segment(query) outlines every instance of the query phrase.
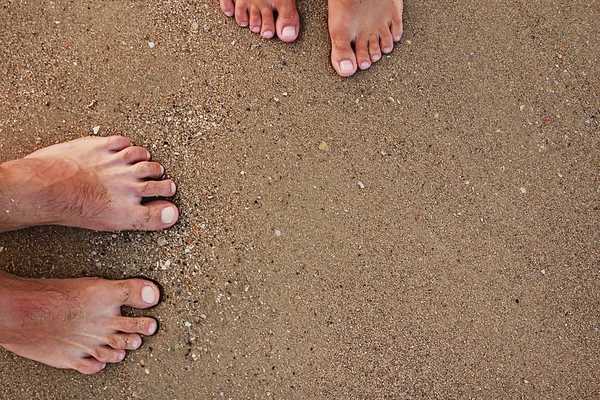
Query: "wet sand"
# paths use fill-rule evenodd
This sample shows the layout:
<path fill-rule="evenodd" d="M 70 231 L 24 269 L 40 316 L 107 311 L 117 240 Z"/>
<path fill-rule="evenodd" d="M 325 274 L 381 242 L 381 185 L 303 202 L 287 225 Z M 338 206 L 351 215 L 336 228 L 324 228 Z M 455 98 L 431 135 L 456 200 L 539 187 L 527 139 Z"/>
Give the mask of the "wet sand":
<path fill-rule="evenodd" d="M 98 233 L 59 227 L 41 227 L 0 235 L 0 264 L 7 271 L 29 277 L 100 276 L 110 278 L 145 276 L 162 283 L 164 301 L 152 310 L 128 314 L 156 316 L 161 330 L 123 361 L 93 376 L 58 370 L 0 351 L 0 399 L 145 399 L 512 398 L 579 399 L 600 397 L 600 132 L 600 3 L 596 1 L 471 1 L 406 2 L 405 35 L 392 54 L 350 79 L 338 77 L 330 65 L 325 1 L 310 0 L 299 4 L 303 28 L 296 44 L 261 39 L 222 15 L 217 2 L 0 2 L 0 161 L 21 157 L 41 147 L 82 136 L 122 134 L 147 147 L 177 183 L 181 220 L 174 228 L 161 232 Z"/>

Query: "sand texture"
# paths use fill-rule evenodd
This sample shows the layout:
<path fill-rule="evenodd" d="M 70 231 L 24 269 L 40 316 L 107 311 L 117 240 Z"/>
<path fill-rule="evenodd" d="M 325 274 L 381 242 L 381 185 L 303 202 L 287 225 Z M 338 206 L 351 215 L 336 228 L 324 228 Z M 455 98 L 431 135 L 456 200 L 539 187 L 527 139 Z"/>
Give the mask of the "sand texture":
<path fill-rule="evenodd" d="M 596 0 L 549 1 L 502 0 L 406 1 L 404 36 L 391 55 L 350 79 L 338 77 L 330 65 L 325 0 L 300 1 L 302 31 L 296 44 L 261 39 L 222 14 L 216 1 L 4 1 L 0 1 L 0 162 L 20 157 L 44 146 L 84 136 L 121 134 L 148 148 L 178 185 L 179 224 L 164 232 L 99 233 L 62 227 L 39 227 L 0 235 L 0 266 L 9 272 L 30 277 L 100 276 L 112 279 L 143 275 L 162 283 L 164 300 L 154 309 L 130 315 L 155 315 L 161 330 L 123 361 L 93 376 L 53 369 L 0 350 L 0 399 L 417 399 L 591 399 L 600 397 L 600 3 Z"/>

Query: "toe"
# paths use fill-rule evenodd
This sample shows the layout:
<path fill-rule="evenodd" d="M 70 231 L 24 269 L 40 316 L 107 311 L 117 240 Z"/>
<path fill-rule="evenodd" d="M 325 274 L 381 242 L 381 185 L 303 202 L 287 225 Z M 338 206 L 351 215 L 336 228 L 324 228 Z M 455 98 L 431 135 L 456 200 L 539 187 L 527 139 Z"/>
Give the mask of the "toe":
<path fill-rule="evenodd" d="M 113 281 L 115 294 L 113 296 L 118 306 L 126 305 L 130 307 L 143 309 L 151 307 L 157 304 L 160 298 L 160 292 L 157 286 L 153 283 L 147 280 L 141 279 L 129 279 L 125 280 Z"/>
<path fill-rule="evenodd" d="M 251 31 L 255 33 L 259 33 L 261 30 L 261 16 L 260 12 L 258 8 L 254 6 L 253 5 L 250 9 L 249 16 L 249 26 Z"/>
<path fill-rule="evenodd" d="M 331 39 L 332 43 L 331 63 L 340 76 L 351 76 L 356 72 L 357 66 L 356 58 L 351 46 L 351 43 L 349 39 L 337 39 L 333 34 Z"/>
<path fill-rule="evenodd" d="M 159 230 L 167 228 L 175 224 L 179 216 L 177 208 L 174 204 L 163 200 L 157 200 L 139 206 L 134 212 L 130 229 L 137 230 Z"/>
<path fill-rule="evenodd" d="M 242 1 L 237 1 L 235 4 L 235 18 L 238 24 L 243 27 L 247 27 L 249 18 L 248 14 L 248 10 L 246 2 Z"/>
<path fill-rule="evenodd" d="M 168 179 L 167 180 L 155 181 L 157 180 L 152 180 L 140 182 L 136 185 L 136 195 L 143 198 L 152 197 L 169 197 L 174 195 L 176 190 L 176 185 L 172 180 Z"/>
<path fill-rule="evenodd" d="M 156 331 L 158 326 L 157 322 L 153 318 L 145 317 L 133 318 L 120 316 L 114 318 L 110 324 L 110 328 L 121 332 L 130 333 L 136 333 L 148 336 L 153 335 Z"/>
<path fill-rule="evenodd" d="M 299 16 L 296 7 L 295 2 L 284 2 L 281 7 L 276 10 L 278 14 L 276 22 L 276 28 L 278 37 L 285 42 L 292 42 L 297 38 L 300 26 Z"/>
<path fill-rule="evenodd" d="M 132 144 L 130 140 L 124 137 L 120 136 L 113 136 L 106 138 L 106 147 L 108 150 L 115 151 L 120 151 L 126 148 L 131 146 Z"/>
<path fill-rule="evenodd" d="M 220 0 L 220 6 L 223 13 L 229 17 L 233 16 L 235 12 L 235 8 L 234 4 L 232 0 Z"/>
<path fill-rule="evenodd" d="M 268 7 L 264 7 L 261 11 L 261 18 L 262 22 L 261 31 L 261 36 L 264 38 L 269 39 L 274 36 L 275 28 L 275 22 L 272 9 Z"/>
<path fill-rule="evenodd" d="M 117 153 L 117 156 L 126 162 L 131 164 L 136 163 L 142 161 L 148 161 L 150 158 L 150 154 L 145 148 L 137 146 L 131 146 L 124 149 Z"/>
<path fill-rule="evenodd" d="M 403 32 L 403 25 L 401 16 L 396 15 L 392 18 L 391 27 L 390 27 L 394 42 L 395 41 L 396 42 L 400 40 L 402 36 Z"/>
<path fill-rule="evenodd" d="M 116 333 L 109 335 L 106 339 L 106 344 L 114 349 L 129 350 L 135 350 L 141 346 L 142 340 L 139 334 L 133 333 L 134 334 Z"/>
<path fill-rule="evenodd" d="M 94 358 L 84 358 L 76 361 L 72 368 L 83 374 L 93 374 L 98 372 L 105 368 L 106 363 L 98 361 Z"/>
<path fill-rule="evenodd" d="M 360 36 L 356 41 L 355 46 L 357 63 L 359 68 L 363 70 L 369 68 L 371 65 L 371 60 L 369 56 L 368 43 L 370 42 L 366 36 Z"/>
<path fill-rule="evenodd" d="M 156 162 L 140 162 L 134 165 L 135 170 L 135 174 L 138 178 L 142 179 L 147 178 L 152 178 L 156 179 L 161 178 L 164 174 L 164 167 L 160 164 Z"/>
<path fill-rule="evenodd" d="M 393 49 L 394 43 L 392 35 L 388 26 L 386 26 L 379 29 L 379 35 L 381 51 L 386 54 L 390 53 Z"/>
<path fill-rule="evenodd" d="M 371 58 L 372 61 L 374 62 L 378 61 L 381 57 L 381 55 L 380 40 L 378 35 L 372 34 L 369 39 L 369 51 Z"/>
<path fill-rule="evenodd" d="M 95 348 L 90 351 L 91 355 L 97 360 L 102 363 L 117 363 L 122 361 L 125 357 L 125 350 L 118 350 L 105 346 L 100 346 Z"/>

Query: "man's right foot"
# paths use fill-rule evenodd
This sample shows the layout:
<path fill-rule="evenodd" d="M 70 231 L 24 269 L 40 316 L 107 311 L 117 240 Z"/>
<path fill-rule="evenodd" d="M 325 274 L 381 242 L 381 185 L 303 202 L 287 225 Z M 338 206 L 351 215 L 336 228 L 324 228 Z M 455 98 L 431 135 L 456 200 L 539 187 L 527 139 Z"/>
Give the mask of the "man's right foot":
<path fill-rule="evenodd" d="M 234 16 L 238 24 L 243 27 L 248 27 L 253 33 L 258 33 L 264 38 L 268 39 L 273 37 L 276 33 L 280 40 L 287 42 L 292 42 L 297 38 L 300 26 L 299 16 L 296 7 L 295 0 L 220 0 L 220 5 L 223 12 L 230 17 Z"/>

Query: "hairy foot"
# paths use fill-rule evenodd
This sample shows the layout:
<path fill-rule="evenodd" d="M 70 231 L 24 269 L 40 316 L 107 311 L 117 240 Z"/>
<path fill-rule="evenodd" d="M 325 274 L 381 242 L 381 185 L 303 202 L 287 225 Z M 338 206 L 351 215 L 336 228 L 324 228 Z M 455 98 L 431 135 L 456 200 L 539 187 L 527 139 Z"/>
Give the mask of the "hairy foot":
<path fill-rule="evenodd" d="M 124 359 L 126 350 L 134 350 L 140 347 L 142 340 L 141 335 L 152 335 L 157 330 L 157 322 L 151 317 L 132 318 L 121 316 L 120 308 L 124 305 L 137 308 L 148 308 L 158 303 L 160 295 L 159 289 L 151 282 L 139 279 L 113 281 L 96 278 L 62 279 L 24 279 L 0 271 L 0 346 L 19 355 L 57 368 L 74 369 L 85 374 L 95 373 L 103 369 L 107 363 L 117 363 Z"/>
<path fill-rule="evenodd" d="M 142 199 L 150 197 L 168 197 L 174 195 L 176 188 L 171 180 L 160 180 L 164 173 L 164 168 L 158 163 L 150 161 L 150 153 L 142 147 L 133 146 L 128 139 L 119 136 L 105 137 L 89 137 L 55 145 L 39 150 L 22 159 L 11 161 L 0 165 L 0 232 L 36 225 L 60 225 L 107 231 L 132 230 L 159 230 L 173 225 L 178 217 L 177 207 L 166 200 L 154 200 L 142 205 Z"/>
<path fill-rule="evenodd" d="M 243 27 L 249 27 L 252 32 L 258 33 L 264 38 L 270 39 L 276 34 L 283 42 L 291 42 L 296 39 L 299 31 L 300 23 L 295 0 L 220 0 L 220 5 L 223 12 L 229 17 L 234 16 L 238 24 Z"/>
<path fill-rule="evenodd" d="M 402 0 L 328 0 L 328 22 L 332 46 L 331 61 L 334 68 L 340 76 L 349 76 L 354 74 L 358 68 L 365 70 L 381 58 L 382 53 L 390 53 L 394 47 L 394 43 L 400 40 L 403 31 L 402 18 L 403 4 Z"/>

